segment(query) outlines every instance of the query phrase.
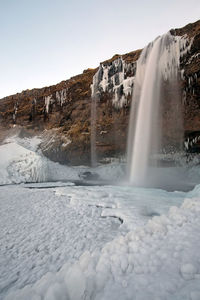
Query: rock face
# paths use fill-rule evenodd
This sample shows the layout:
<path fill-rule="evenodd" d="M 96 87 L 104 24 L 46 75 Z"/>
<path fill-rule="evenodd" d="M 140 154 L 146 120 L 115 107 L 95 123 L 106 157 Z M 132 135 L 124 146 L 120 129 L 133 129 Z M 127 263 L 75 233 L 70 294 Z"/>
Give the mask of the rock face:
<path fill-rule="evenodd" d="M 56 85 L 39 89 L 27 90 L 17 94 L 0 99 L 0 141 L 2 140 L 6 132 L 10 130 L 15 126 L 27 134 L 41 134 L 43 137 L 41 148 L 44 154 L 51 159 L 62 163 L 75 165 L 84 164 L 90 164 L 91 110 L 92 101 L 96 100 L 96 137 L 95 144 L 97 152 L 98 160 L 104 160 L 109 157 L 123 156 L 126 151 L 128 122 L 136 69 L 136 63 L 142 50 L 137 50 L 124 55 L 115 55 L 111 59 L 101 63 L 99 68 L 86 70 L 81 74 L 71 78 Z M 188 45 L 191 44 L 189 51 L 185 52 L 180 61 L 181 77 L 180 83 L 182 102 L 182 108 L 184 119 L 184 127 L 186 139 L 186 148 L 189 150 L 198 140 L 194 134 L 200 131 L 200 20 L 179 29 L 171 30 L 171 34 L 175 35 L 186 36 Z M 167 106 L 163 118 L 167 118 Z"/>

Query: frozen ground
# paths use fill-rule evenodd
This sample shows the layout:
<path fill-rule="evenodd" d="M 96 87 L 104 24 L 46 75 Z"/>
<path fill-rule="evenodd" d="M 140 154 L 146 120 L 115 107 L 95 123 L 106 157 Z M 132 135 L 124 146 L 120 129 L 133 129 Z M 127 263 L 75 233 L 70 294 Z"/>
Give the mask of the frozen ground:
<path fill-rule="evenodd" d="M 76 182 L 87 168 L 70 168 L 48 161 L 37 150 L 38 140 L 19 139 L 15 137 L 7 141 L 7 144 L 0 146 L 0 156 L 6 158 L 0 162 L 1 181 L 0 194 L 0 299 L 11 300 L 43 300 L 69 300 L 89 299 L 100 300 L 117 299 L 122 300 L 145 299 L 182 299 L 200 300 L 200 185 L 189 192 L 183 192 L 179 191 L 169 192 L 159 189 L 129 187 L 121 184 L 115 185 L 75 186 Z M 99 167 L 94 171 L 103 179 L 120 180 L 123 174 L 123 167 L 114 164 L 106 167 Z M 198 181 L 199 169 L 193 167 L 187 174 L 187 178 L 194 184 Z M 12 183 L 21 183 L 16 186 Z M 55 183 L 57 177 L 60 181 Z"/>
<path fill-rule="evenodd" d="M 67 196 L 58 196 L 60 188 L 44 189 L 31 189 L 19 186 L 0 187 L 0 212 L 1 216 L 0 223 L 0 247 L 1 251 L 0 262 L 1 268 L 0 285 L 1 295 L 5 295 L 9 289 L 21 288 L 40 279 L 43 275 L 50 271 L 55 272 L 59 270 L 65 262 L 70 260 L 72 262 L 80 256 L 85 250 L 94 251 L 96 248 L 101 249 L 104 244 L 118 234 L 118 228 L 120 225 L 119 219 L 107 218 L 101 218 L 102 209 L 93 206 L 89 206 L 84 203 L 72 203 L 73 192 L 76 196 L 76 192 L 72 187 L 65 187 Z"/>

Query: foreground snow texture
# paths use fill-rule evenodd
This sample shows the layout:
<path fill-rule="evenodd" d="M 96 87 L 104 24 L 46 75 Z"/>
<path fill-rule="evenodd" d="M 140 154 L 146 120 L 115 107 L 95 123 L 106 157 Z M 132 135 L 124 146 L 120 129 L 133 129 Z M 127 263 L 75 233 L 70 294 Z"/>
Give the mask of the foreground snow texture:
<path fill-rule="evenodd" d="M 199 253 L 200 245 L 200 185 L 190 193 L 176 192 L 171 193 L 160 190 L 108 186 L 96 187 L 65 186 L 49 188 L 37 189 L 37 185 L 1 187 L 0 200 L 1 217 L 0 221 L 1 231 L 1 273 L 0 286 L 2 299 L 44 299 L 48 300 L 69 299 L 190 299 L 200 299 L 200 257 Z"/>
<path fill-rule="evenodd" d="M 43 299 L 47 300 L 126 299 L 189 299 L 193 300 L 200 299 L 200 257 L 199 253 L 200 245 L 200 184 L 192 192 L 168 192 L 163 190 L 120 186 L 75 186 L 76 182 L 88 168 L 71 168 L 48 161 L 36 150 L 40 138 L 30 139 L 22 139 L 14 137 L 7 140 L 6 144 L 0 146 L 0 155 L 5 158 L 0 162 L 1 184 L 11 184 L 0 186 L 0 299 L 11 300 L 39 300 Z M 116 181 L 123 176 L 123 168 L 118 165 L 96 167 L 95 172 L 104 180 L 112 178 Z M 192 168 L 187 177 L 193 183 L 198 182 L 199 174 L 198 168 Z M 54 182 L 57 178 L 61 182 Z M 12 183 L 22 183 L 17 185 Z"/>

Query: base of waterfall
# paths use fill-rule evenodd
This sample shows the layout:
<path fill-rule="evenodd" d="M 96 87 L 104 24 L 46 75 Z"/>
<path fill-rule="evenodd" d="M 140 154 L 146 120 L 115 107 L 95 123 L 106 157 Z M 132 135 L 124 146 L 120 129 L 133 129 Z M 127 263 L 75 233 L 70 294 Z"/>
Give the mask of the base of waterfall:
<path fill-rule="evenodd" d="M 196 184 L 199 180 L 200 168 L 194 163 L 181 168 L 160 168 L 172 182 L 178 177 L 181 184 L 178 192 L 177 186 L 168 190 L 159 188 L 147 188 L 128 186 L 125 180 L 125 165 L 115 163 L 94 168 L 62 166 L 45 158 L 38 149 L 39 137 L 32 139 L 13 137 L 0 146 L 1 161 L 0 212 L 0 264 L 1 268 L 0 281 L 0 299 L 7 300 L 46 300 L 117 299 L 121 300 L 136 299 L 200 299 L 200 232 L 200 186 Z M 190 184 L 190 191 L 182 191 L 187 189 Z"/>

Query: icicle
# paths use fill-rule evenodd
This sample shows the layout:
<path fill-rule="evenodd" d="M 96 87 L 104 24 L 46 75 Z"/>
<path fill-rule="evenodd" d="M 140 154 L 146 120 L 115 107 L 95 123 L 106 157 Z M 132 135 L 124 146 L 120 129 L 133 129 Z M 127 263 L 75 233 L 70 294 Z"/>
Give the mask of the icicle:
<path fill-rule="evenodd" d="M 113 99 L 113 104 L 117 107 L 122 107 L 126 102 L 128 96 L 132 94 L 134 80 L 134 76 L 124 76 L 129 71 L 131 75 L 135 73 L 135 63 L 126 63 L 120 56 L 110 64 L 100 65 L 98 70 L 96 74 L 94 75 L 93 79 L 93 83 L 91 87 L 93 97 L 95 92 L 98 96 L 102 92 L 107 92 L 111 94 L 114 94 Z M 123 93 L 120 93 L 120 90 L 123 90 Z"/>
<path fill-rule="evenodd" d="M 48 95 L 50 96 L 46 96 L 45 99 L 46 112 L 48 113 L 49 111 L 49 106 L 52 100 L 52 95 Z"/>

